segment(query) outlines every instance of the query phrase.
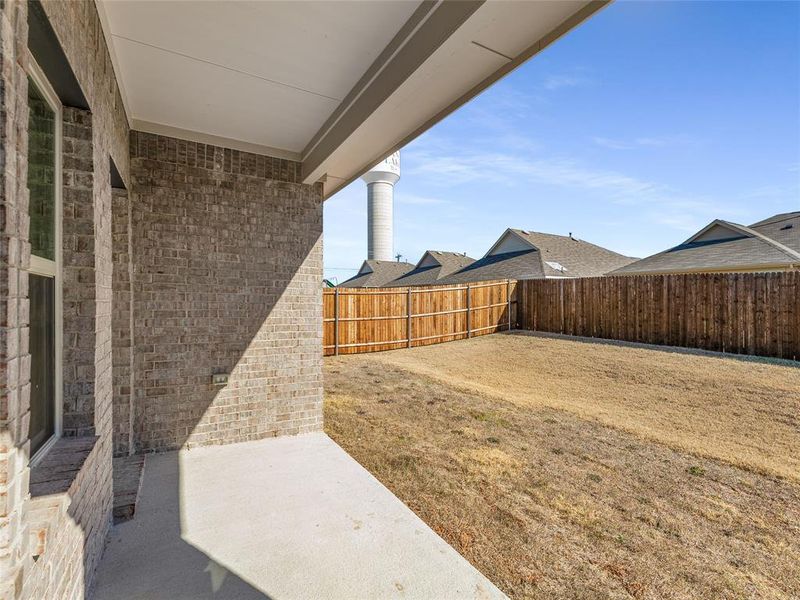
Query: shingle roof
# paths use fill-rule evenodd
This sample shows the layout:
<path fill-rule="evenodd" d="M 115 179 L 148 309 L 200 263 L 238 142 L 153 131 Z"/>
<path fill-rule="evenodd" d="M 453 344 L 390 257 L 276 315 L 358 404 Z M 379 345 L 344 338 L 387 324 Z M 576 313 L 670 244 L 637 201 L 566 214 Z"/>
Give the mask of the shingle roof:
<path fill-rule="evenodd" d="M 779 214 L 749 226 L 750 228 L 795 251 L 800 253 L 800 211 L 795 212 Z"/>
<path fill-rule="evenodd" d="M 767 218 L 750 225 L 749 227 L 755 229 L 767 225 L 782 222 L 792 222 L 796 223 L 798 218 L 800 220 L 800 211 L 792 211 L 794 212 L 780 213 Z"/>
<path fill-rule="evenodd" d="M 544 278 L 543 266 L 540 253 L 535 249 L 513 252 L 486 256 L 446 278 L 440 283 L 452 284 L 494 280 L 499 279 L 519 279 Z"/>
<path fill-rule="evenodd" d="M 511 230 L 538 248 L 541 254 L 545 276 L 575 277 L 586 277 L 601 276 L 611 270 L 620 268 L 635 261 L 636 259 L 570 236 L 565 236 L 536 232 L 529 232 L 518 230 Z M 564 270 L 555 267 L 548 263 L 555 263 L 563 266 Z"/>
<path fill-rule="evenodd" d="M 341 283 L 338 287 L 347 288 L 378 287 L 383 287 L 399 277 L 410 271 L 415 267 L 412 264 L 405 262 L 370 260 L 365 260 L 357 275 Z"/>
<path fill-rule="evenodd" d="M 437 284 L 450 275 L 475 262 L 475 259 L 459 253 L 428 250 L 413 269 L 391 282 L 388 287 L 433 285 Z"/>
<path fill-rule="evenodd" d="M 635 260 L 604 248 L 572 237 L 513 229 L 508 229 L 493 247 L 493 251 L 507 235 L 515 235 L 528 243 L 528 249 L 492 254 L 491 252 L 481 259 L 443 280 L 442 283 L 462 283 L 502 279 L 525 279 L 551 277 L 583 277 L 604 275 L 608 270 L 630 263 Z"/>
<path fill-rule="evenodd" d="M 631 274 L 710 271 L 734 271 L 742 269 L 770 268 L 800 264 L 800 212 L 779 214 L 747 227 L 730 221 L 716 220 L 680 245 L 636 262 L 615 271 L 609 274 Z M 716 232 L 714 236 L 704 236 L 712 230 Z"/>

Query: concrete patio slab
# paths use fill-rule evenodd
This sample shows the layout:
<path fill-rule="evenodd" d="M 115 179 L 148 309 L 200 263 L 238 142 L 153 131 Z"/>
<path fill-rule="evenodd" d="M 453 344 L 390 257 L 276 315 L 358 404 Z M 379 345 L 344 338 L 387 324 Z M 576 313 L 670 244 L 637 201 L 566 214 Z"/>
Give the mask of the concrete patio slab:
<path fill-rule="evenodd" d="M 100 600 L 138 598 L 200 598 L 347 599 L 394 598 L 436 600 L 454 598 L 506 598 L 502 593 L 361 466 L 323 433 L 302 435 L 148 456 L 135 520 L 114 527 L 98 574 L 94 597 Z"/>

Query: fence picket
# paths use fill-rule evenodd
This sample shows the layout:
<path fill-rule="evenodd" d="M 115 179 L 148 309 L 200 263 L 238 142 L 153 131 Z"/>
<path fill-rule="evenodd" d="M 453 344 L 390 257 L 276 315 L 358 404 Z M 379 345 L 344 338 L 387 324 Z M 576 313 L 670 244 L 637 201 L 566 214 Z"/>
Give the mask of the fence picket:
<path fill-rule="evenodd" d="M 519 327 L 529 330 L 706 349 L 741 354 L 753 354 L 793 359 L 800 359 L 800 272 L 782 272 L 719 274 L 678 274 L 643 276 L 621 276 L 575 279 L 527 280 L 518 282 L 516 288 Z"/>
<path fill-rule="evenodd" d="M 699 348 L 734 353 L 800 359 L 800 272 L 790 272 L 631 276 L 573 279 L 498 281 L 463 286 L 411 288 L 341 289 L 324 291 L 323 345 L 325 354 L 370 352 L 422 345 L 472 337 L 515 327 L 530 330 Z"/>
<path fill-rule="evenodd" d="M 325 355 L 370 352 L 418 346 L 484 335 L 511 328 L 514 321 L 512 311 L 516 308 L 518 291 L 517 283 L 511 280 L 503 280 L 455 286 L 431 286 L 408 288 L 370 288 L 360 289 L 338 288 L 323 291 L 323 351 Z"/>

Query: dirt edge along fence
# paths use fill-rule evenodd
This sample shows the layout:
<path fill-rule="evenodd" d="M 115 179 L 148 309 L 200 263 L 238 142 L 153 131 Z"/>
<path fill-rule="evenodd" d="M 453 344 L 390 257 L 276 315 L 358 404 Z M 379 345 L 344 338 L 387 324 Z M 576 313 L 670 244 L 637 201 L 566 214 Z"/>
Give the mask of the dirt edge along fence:
<path fill-rule="evenodd" d="M 391 288 L 336 288 L 323 290 L 323 355 L 351 354 L 414 347 L 473 337 L 516 328 L 517 324 L 516 297 L 517 282 L 513 280 L 500 280 L 466 284 Z"/>
<path fill-rule="evenodd" d="M 677 274 L 518 281 L 517 288 L 519 326 L 523 329 L 579 336 L 647 343 L 798 360 L 800 356 L 800 271 L 782 272 Z"/>

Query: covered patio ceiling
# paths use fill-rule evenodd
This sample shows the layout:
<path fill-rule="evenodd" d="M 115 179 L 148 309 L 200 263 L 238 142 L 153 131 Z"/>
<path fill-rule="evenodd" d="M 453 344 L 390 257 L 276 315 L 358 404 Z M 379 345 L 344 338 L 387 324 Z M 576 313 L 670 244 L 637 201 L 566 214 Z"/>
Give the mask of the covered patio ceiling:
<path fill-rule="evenodd" d="M 97 0 L 98 7 L 129 118 L 134 129 L 302 161 L 305 183 L 324 182 L 326 198 L 380 160 L 405 144 L 604 6 L 608 0 L 502 1 L 380 1 L 261 2 Z"/>

